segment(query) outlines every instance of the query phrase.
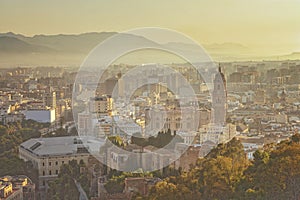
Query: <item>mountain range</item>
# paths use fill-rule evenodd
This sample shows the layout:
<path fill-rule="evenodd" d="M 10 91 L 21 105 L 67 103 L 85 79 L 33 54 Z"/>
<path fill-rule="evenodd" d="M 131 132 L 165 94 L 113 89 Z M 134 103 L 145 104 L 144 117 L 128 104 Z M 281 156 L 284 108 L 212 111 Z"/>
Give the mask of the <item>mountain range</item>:
<path fill-rule="evenodd" d="M 69 65 L 79 66 L 84 59 L 93 48 L 106 39 L 116 34 L 116 32 L 94 32 L 75 35 L 57 34 L 59 35 L 37 35 L 30 37 L 9 32 L 7 33 L 0 33 L 0 67 L 27 65 L 33 66 L 36 65 Z M 241 44 L 235 43 L 223 43 L 221 44 L 204 44 L 203 47 L 214 60 L 219 61 L 230 61 L 253 60 L 259 60 L 268 59 L 272 60 L 285 59 L 283 60 L 292 59 L 300 59 L 300 53 L 296 52 L 292 53 L 289 55 L 260 56 L 256 54 L 254 50 Z M 164 45 L 174 50 L 179 49 L 193 52 L 195 46 L 191 44 L 172 42 L 173 43 L 159 44 L 157 45 Z M 154 42 L 140 36 L 126 34 L 129 40 L 134 39 L 134 41 L 146 42 L 154 44 Z M 130 61 L 134 63 L 134 59 Z"/>

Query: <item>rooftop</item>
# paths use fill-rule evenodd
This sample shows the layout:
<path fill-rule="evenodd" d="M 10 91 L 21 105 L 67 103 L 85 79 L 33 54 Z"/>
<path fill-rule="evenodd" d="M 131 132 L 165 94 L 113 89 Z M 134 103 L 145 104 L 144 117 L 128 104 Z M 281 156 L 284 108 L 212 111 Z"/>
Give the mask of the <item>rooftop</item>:
<path fill-rule="evenodd" d="M 85 148 L 93 152 L 97 152 L 104 143 L 104 140 L 86 136 L 81 137 L 77 136 L 70 136 L 66 137 L 62 137 L 40 138 L 34 138 L 26 141 L 21 144 L 20 147 L 38 156 L 49 156 L 66 155 L 70 155 L 80 153 L 84 153 L 83 148 Z"/>

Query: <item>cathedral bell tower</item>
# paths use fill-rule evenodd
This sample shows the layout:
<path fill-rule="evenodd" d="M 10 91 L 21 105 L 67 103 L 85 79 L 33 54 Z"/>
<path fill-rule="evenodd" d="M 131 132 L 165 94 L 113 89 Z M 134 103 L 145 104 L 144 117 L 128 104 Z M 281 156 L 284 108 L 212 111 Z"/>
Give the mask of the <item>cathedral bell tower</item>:
<path fill-rule="evenodd" d="M 216 125 L 224 126 L 226 122 L 227 104 L 227 99 L 226 80 L 224 75 L 222 72 L 221 67 L 219 64 L 219 69 L 214 78 L 214 83 L 213 81 L 214 87 L 214 88 L 212 96 L 212 103 L 213 119 L 213 123 Z"/>

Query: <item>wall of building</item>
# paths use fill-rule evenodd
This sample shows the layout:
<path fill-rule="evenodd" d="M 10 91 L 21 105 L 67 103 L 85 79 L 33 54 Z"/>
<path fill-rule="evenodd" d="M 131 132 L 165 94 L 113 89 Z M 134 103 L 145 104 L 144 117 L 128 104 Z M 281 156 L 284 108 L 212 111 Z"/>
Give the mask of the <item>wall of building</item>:
<path fill-rule="evenodd" d="M 45 123 L 51 123 L 55 121 L 55 110 L 53 109 L 49 110 L 28 110 L 24 111 L 25 117 L 27 120 L 30 119 L 38 122 Z"/>

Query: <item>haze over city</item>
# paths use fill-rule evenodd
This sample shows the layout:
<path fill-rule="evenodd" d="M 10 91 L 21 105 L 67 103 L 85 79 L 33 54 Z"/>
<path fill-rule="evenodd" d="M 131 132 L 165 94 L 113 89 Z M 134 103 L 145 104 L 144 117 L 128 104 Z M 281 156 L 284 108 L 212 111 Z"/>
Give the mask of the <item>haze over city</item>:
<path fill-rule="evenodd" d="M 0 5 L 0 200 L 258 200 L 300 200 L 300 0 L 152 0 L 80 0 L 76 1 L 64 0 L 1 0 Z"/>

